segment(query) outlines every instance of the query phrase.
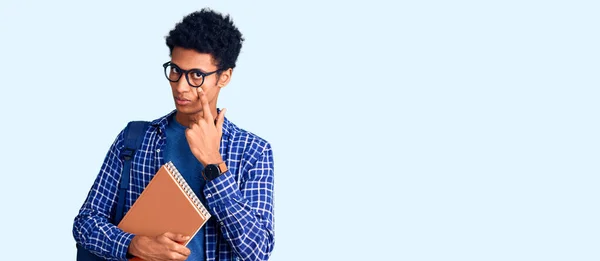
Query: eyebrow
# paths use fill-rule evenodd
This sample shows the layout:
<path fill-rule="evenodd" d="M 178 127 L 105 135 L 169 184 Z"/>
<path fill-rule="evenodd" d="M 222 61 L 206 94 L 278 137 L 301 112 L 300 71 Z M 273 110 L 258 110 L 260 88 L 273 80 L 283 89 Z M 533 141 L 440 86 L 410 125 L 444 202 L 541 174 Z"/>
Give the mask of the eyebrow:
<path fill-rule="evenodd" d="M 177 64 L 171 61 L 170 63 L 178 68 L 182 70 L 189 71 L 195 71 L 195 70 L 199 71 L 203 73 L 207 73 L 209 71 L 202 70 L 204 69 L 196 68 L 186 69 L 180 68 L 182 67 Z"/>

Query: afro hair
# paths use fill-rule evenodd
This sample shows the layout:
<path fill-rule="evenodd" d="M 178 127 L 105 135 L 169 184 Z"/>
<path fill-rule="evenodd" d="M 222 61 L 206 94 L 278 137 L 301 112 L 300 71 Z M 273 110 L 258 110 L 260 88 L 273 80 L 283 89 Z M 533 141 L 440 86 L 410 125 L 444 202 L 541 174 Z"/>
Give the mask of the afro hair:
<path fill-rule="evenodd" d="M 177 23 L 174 29 L 171 30 L 166 38 L 166 43 L 170 50 L 170 55 L 175 47 L 180 47 L 186 49 L 192 49 L 200 53 L 206 53 L 212 55 L 218 69 L 223 70 L 230 68 L 235 68 L 237 59 L 241 50 L 244 39 L 241 33 L 235 25 L 229 15 L 223 15 L 208 8 L 205 8 L 200 11 L 194 12 L 184 17 L 181 22 Z"/>

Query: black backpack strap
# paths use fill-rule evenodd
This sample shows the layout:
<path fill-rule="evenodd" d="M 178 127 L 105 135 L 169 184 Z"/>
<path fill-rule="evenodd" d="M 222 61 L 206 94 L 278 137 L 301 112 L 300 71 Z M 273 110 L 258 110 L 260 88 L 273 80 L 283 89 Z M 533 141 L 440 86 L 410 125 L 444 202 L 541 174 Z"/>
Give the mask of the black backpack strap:
<path fill-rule="evenodd" d="M 118 225 L 124 215 L 126 192 L 129 187 L 131 172 L 131 166 L 136 150 L 140 148 L 143 142 L 145 132 L 150 123 L 145 121 L 130 121 L 124 131 L 124 147 L 121 153 L 120 157 L 124 160 L 123 169 L 121 174 L 121 178 L 119 183 L 118 198 L 113 224 Z"/>

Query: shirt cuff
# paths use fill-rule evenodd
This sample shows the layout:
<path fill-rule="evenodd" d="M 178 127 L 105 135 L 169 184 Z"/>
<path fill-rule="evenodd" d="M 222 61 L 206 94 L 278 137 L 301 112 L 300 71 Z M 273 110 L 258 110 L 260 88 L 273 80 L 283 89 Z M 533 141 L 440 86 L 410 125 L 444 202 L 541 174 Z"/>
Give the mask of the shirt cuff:
<path fill-rule="evenodd" d="M 229 170 L 218 177 L 212 180 L 207 182 L 204 189 L 204 193 L 210 212 L 216 215 L 218 220 L 222 220 L 226 216 L 226 212 L 227 206 L 231 205 L 235 201 L 239 201 L 240 196 L 239 187 L 232 174 Z"/>
<path fill-rule="evenodd" d="M 130 257 L 127 254 L 129 246 L 132 240 L 135 236 L 134 234 L 129 233 L 125 232 L 121 232 L 117 237 L 113 249 L 113 256 L 117 257 L 120 260 L 129 260 L 126 258 Z"/>

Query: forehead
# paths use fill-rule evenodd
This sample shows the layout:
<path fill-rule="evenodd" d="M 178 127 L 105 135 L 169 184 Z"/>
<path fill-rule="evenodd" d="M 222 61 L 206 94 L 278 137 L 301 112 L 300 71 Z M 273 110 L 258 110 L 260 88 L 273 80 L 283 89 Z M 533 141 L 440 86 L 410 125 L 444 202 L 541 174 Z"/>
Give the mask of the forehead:
<path fill-rule="evenodd" d="M 200 69 L 204 71 L 212 71 L 217 69 L 212 55 L 204 53 L 200 53 L 195 50 L 191 49 L 186 49 L 179 47 L 175 47 L 172 52 L 171 57 L 171 62 L 174 63 L 181 68 L 185 70 L 189 69 L 196 68 Z"/>

